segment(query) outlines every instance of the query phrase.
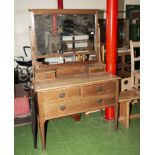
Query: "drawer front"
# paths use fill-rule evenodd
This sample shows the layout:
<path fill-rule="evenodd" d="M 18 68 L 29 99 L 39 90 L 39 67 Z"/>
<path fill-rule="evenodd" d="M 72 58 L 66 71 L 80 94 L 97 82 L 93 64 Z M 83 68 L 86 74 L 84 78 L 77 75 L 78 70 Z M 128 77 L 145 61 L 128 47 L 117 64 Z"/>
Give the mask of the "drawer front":
<path fill-rule="evenodd" d="M 105 66 L 92 66 L 94 67 L 89 67 L 89 69 L 88 70 L 90 71 L 88 71 L 90 75 L 91 74 L 96 73 L 105 72 Z"/>
<path fill-rule="evenodd" d="M 101 109 L 105 107 L 110 105 L 114 105 L 115 100 L 115 96 L 103 98 L 101 95 L 97 97 L 79 98 L 81 97 L 77 98 L 71 99 L 59 101 L 44 102 L 43 105 L 43 111 L 45 119 L 46 120 L 54 118 L 56 118 L 71 115 L 73 114 L 85 112 L 93 110 Z"/>
<path fill-rule="evenodd" d="M 49 72 L 36 73 L 35 75 L 35 79 L 36 83 L 37 81 L 41 81 L 46 80 L 55 79 L 55 72 L 53 71 L 47 71 Z"/>
<path fill-rule="evenodd" d="M 91 85 L 83 86 L 82 91 L 83 97 L 95 95 L 104 94 L 110 94 L 116 91 L 116 83 L 114 82 L 109 82 L 105 83 L 95 84 Z"/>
<path fill-rule="evenodd" d="M 71 87 L 69 88 L 57 89 L 44 92 L 42 92 L 42 94 L 45 102 L 46 100 L 47 102 L 49 101 L 61 99 L 67 99 L 69 97 L 73 97 L 80 96 L 80 88 L 78 87 Z"/>
<path fill-rule="evenodd" d="M 96 97 L 92 97 L 84 99 L 82 103 L 85 105 L 88 105 L 89 108 L 92 108 L 90 107 L 94 108 L 98 108 L 107 106 L 111 105 L 115 103 L 115 96 L 113 95 L 111 96 L 109 96 L 105 98 L 101 96 Z"/>
<path fill-rule="evenodd" d="M 82 102 L 78 97 L 77 99 L 75 98 L 73 99 L 65 100 L 61 101 L 51 102 L 44 102 L 43 105 L 43 111 L 45 119 L 49 119 L 65 116 L 77 113 L 78 109 L 77 109 Z"/>

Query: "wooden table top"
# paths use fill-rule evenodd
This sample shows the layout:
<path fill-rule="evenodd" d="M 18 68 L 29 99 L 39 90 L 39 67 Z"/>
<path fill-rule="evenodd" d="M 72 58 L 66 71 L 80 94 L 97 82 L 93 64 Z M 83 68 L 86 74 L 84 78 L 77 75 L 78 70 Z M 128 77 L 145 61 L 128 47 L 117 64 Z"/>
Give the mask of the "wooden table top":
<path fill-rule="evenodd" d="M 94 84 L 99 82 L 110 81 L 116 80 L 121 78 L 117 76 L 110 73 L 105 72 L 103 73 L 97 73 L 89 75 L 90 74 L 75 74 L 62 76 L 55 79 L 47 80 L 45 81 L 33 82 L 35 92 L 36 91 L 42 91 L 52 89 L 67 87 L 72 86 L 89 84 L 93 83 Z"/>

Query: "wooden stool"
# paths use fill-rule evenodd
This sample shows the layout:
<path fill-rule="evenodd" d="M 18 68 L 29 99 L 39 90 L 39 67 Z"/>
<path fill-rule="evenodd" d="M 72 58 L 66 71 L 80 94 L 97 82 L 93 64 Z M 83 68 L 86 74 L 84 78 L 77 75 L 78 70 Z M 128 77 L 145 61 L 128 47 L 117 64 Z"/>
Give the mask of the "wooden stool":
<path fill-rule="evenodd" d="M 139 91 L 135 89 L 130 89 L 132 90 L 122 91 L 120 94 L 119 101 L 120 105 L 119 116 L 119 120 L 123 125 L 124 127 L 129 128 L 129 120 L 132 119 L 140 117 L 140 114 L 132 114 L 131 116 L 130 111 L 130 103 L 132 103 L 132 101 L 137 100 L 141 99 L 140 98 L 140 93 Z"/>

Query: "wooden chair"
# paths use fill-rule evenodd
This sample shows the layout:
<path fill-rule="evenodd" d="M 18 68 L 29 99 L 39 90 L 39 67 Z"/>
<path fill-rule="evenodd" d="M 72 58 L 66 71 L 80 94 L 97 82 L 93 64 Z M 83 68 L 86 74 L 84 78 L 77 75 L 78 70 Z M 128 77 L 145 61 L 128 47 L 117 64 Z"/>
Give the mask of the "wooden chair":
<path fill-rule="evenodd" d="M 119 110 L 119 120 L 122 124 L 124 127 L 129 128 L 129 123 L 131 118 L 132 119 L 140 117 L 140 114 L 130 114 L 130 107 L 131 103 L 141 103 L 139 102 L 140 100 L 140 94 L 139 90 L 136 89 L 132 87 L 131 82 L 132 82 L 131 77 L 129 78 L 125 78 L 121 80 L 121 88 L 122 88 L 120 93 L 119 100 L 120 107 Z"/>
<path fill-rule="evenodd" d="M 31 86 L 32 85 L 19 84 L 15 84 L 15 90 L 14 107 L 14 127 L 20 126 L 28 124 L 31 124 L 32 128 L 33 139 L 34 141 L 34 148 L 36 151 L 37 147 L 37 118 L 36 114 L 37 112 L 36 101 L 33 89 Z"/>
<path fill-rule="evenodd" d="M 131 84 L 133 88 L 139 89 L 140 85 L 140 53 L 137 57 L 137 52 L 135 48 L 139 49 L 140 51 L 140 42 L 138 41 L 134 41 L 130 40 L 130 44 L 131 60 Z M 139 62 L 139 69 L 136 68 L 136 63 Z"/>

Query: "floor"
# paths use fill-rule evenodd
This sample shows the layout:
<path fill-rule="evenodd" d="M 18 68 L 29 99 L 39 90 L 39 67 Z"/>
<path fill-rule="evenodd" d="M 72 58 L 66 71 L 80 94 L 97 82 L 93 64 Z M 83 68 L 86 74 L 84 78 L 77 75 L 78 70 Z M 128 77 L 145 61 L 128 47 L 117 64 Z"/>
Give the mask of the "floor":
<path fill-rule="evenodd" d="M 99 112 L 97 112 L 88 116 L 88 117 L 83 114 L 80 122 L 75 122 L 72 118 L 68 117 L 54 120 L 48 122 L 47 135 L 46 151 L 42 152 L 40 136 L 38 136 L 38 149 L 36 152 L 33 148 L 33 142 L 32 137 L 31 126 L 27 125 L 20 127 L 15 127 L 14 142 L 14 154 L 17 155 L 140 155 L 140 119 L 131 120 L 129 129 L 124 128 L 120 123 L 118 128 L 115 132 L 113 126 L 114 126 L 113 121 L 107 121 L 102 117 L 101 117 Z"/>

